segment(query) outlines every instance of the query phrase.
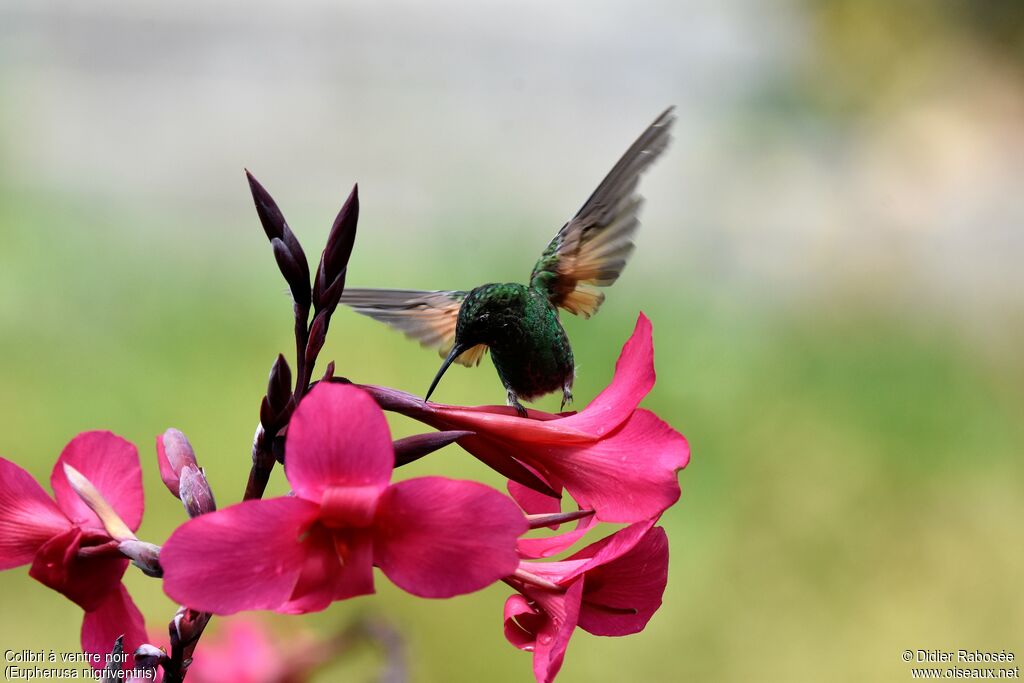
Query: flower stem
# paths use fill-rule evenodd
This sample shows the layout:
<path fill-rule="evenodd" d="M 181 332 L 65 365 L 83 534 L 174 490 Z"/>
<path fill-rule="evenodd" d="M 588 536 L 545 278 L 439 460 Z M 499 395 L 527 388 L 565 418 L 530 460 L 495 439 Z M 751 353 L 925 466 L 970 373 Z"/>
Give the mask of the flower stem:
<path fill-rule="evenodd" d="M 275 461 L 272 449 L 272 437 L 266 434 L 261 424 L 257 429 L 253 444 L 252 455 L 252 465 L 243 497 L 243 500 L 250 500 L 262 498 L 269 480 Z"/>

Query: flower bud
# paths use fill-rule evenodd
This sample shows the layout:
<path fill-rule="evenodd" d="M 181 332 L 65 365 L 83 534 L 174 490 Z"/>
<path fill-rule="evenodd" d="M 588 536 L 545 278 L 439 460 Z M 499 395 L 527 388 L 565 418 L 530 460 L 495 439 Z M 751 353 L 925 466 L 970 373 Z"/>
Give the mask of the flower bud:
<path fill-rule="evenodd" d="M 393 445 L 395 452 L 395 468 L 407 464 L 452 443 L 463 437 L 473 435 L 472 431 L 442 431 L 415 435 L 394 441 Z"/>
<path fill-rule="evenodd" d="M 316 273 L 313 291 L 313 303 L 316 311 L 326 311 L 332 313 L 338 304 L 344 289 L 347 266 L 353 248 L 359 213 L 358 186 L 354 186 L 350 194 L 337 216 L 332 227 Z"/>
<path fill-rule="evenodd" d="M 246 174 L 258 215 L 267 237 L 271 242 L 281 271 L 289 285 L 295 302 L 303 308 L 308 308 L 311 302 L 310 273 L 307 259 L 297 239 L 290 229 L 279 207 L 267 191 L 247 170 Z"/>
<path fill-rule="evenodd" d="M 197 466 L 196 458 L 191 444 L 182 432 L 176 429 L 170 428 L 156 439 L 158 463 L 162 480 L 175 497 L 179 497 L 179 482 L 182 471 L 188 465 Z"/>
<path fill-rule="evenodd" d="M 193 465 L 188 465 L 182 470 L 179 487 L 180 497 L 186 511 L 191 518 L 216 510 L 216 504 L 210 487 L 202 469 Z"/>
<path fill-rule="evenodd" d="M 163 577 L 163 569 L 159 562 L 160 547 L 153 544 L 138 540 L 133 538 L 124 540 L 119 543 L 118 548 L 122 554 L 131 559 L 133 563 L 147 575 L 158 578 Z"/>
<path fill-rule="evenodd" d="M 172 654 L 181 650 L 183 660 L 190 660 L 196 644 L 203 632 L 211 617 L 210 613 L 200 612 L 181 606 L 169 625 L 169 634 Z"/>
<path fill-rule="evenodd" d="M 556 528 L 561 524 L 588 517 L 594 514 L 594 510 L 585 510 L 581 509 L 573 512 L 564 512 L 545 514 L 527 514 L 526 517 L 530 529 L 547 528 Z"/>
<path fill-rule="evenodd" d="M 146 671 L 156 669 L 159 665 L 167 656 L 163 650 L 149 643 L 144 643 L 137 648 L 134 653 L 135 669 Z"/>
<path fill-rule="evenodd" d="M 100 679 L 100 683 L 115 683 L 124 679 L 121 672 L 123 671 L 122 661 L 124 634 L 117 637 L 111 651 L 107 657 L 107 662 Z"/>
<path fill-rule="evenodd" d="M 276 434 L 280 428 L 287 424 L 292 407 L 292 379 L 290 369 L 283 355 L 279 354 L 273 365 L 269 376 L 267 392 L 261 404 L 260 413 L 260 420 L 264 430 L 270 434 Z"/>

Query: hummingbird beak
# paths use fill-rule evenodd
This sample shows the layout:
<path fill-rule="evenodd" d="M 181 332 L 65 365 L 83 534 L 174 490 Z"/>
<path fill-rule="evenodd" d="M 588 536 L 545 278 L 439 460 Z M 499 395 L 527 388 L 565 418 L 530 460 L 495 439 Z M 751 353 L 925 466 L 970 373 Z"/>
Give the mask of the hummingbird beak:
<path fill-rule="evenodd" d="M 424 399 L 424 402 L 428 401 L 431 395 L 439 382 L 441 378 L 452 363 L 458 356 L 466 350 L 466 346 L 455 342 L 452 349 L 443 362 L 440 368 L 432 382 Z"/>

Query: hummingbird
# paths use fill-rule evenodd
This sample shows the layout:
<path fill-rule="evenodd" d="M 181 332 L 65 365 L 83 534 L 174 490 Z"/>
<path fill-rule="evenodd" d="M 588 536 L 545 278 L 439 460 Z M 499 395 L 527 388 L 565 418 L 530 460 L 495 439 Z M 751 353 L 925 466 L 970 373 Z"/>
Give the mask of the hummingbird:
<path fill-rule="evenodd" d="M 638 212 L 643 200 L 637 192 L 638 179 L 668 146 L 675 107 L 669 107 L 635 140 L 576 213 L 552 238 L 533 268 L 528 283 L 486 283 L 468 291 L 346 288 L 340 300 L 357 312 L 393 327 L 426 347 L 435 348 L 444 359 L 425 396 L 426 402 L 453 361 L 468 367 L 477 366 L 488 349 L 499 378 L 507 393 L 507 401 L 522 417 L 528 415 L 519 400 L 531 400 L 561 389 L 563 409 L 571 401 L 575 369 L 571 345 L 559 318 L 559 309 L 588 318 L 597 312 L 605 297 L 596 287 L 608 287 L 617 280 L 634 248 L 633 237 L 639 225 Z"/>

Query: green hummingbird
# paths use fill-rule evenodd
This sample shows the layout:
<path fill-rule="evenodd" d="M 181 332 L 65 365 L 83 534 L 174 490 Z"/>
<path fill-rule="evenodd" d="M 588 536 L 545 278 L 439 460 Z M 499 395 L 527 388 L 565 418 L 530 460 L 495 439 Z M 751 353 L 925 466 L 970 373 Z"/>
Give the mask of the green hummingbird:
<path fill-rule="evenodd" d="M 634 248 L 632 238 L 639 225 L 637 215 L 643 198 L 636 193 L 639 177 L 667 147 L 675 117 L 670 106 L 637 138 L 578 211 L 553 237 L 533 269 L 528 283 L 488 283 L 468 291 L 432 291 L 346 288 L 340 301 L 358 312 L 396 328 L 424 346 L 435 348 L 444 359 L 424 398 L 426 402 L 453 361 L 468 367 L 477 365 L 488 350 L 507 395 L 507 402 L 523 417 L 527 412 L 518 399 L 531 400 L 560 389 L 563 393 L 562 407 L 571 400 L 575 370 L 571 345 L 559 319 L 558 307 L 589 319 L 604 301 L 604 294 L 594 288 L 611 286 L 619 276 Z"/>

